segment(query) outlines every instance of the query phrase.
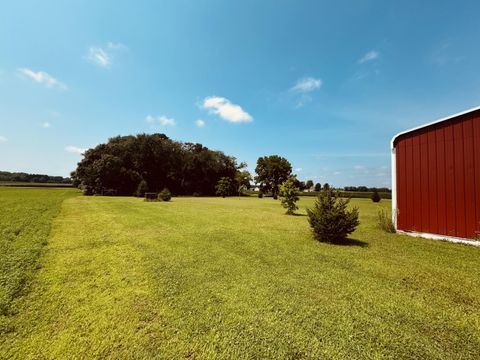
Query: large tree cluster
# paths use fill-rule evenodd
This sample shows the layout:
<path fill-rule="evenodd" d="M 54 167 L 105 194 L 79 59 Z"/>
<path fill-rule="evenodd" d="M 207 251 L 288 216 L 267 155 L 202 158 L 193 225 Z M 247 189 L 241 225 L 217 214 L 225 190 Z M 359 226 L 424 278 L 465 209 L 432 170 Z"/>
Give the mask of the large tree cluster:
<path fill-rule="evenodd" d="M 119 136 L 112 138 L 107 142 L 85 152 L 84 157 L 78 164 L 77 168 L 71 175 L 75 185 L 80 187 L 87 194 L 102 194 L 106 191 L 110 193 L 113 189 L 117 195 L 132 195 L 136 193 L 140 185 L 144 191 L 157 192 L 165 188 L 176 194 L 214 195 L 217 182 L 224 177 L 234 180 L 239 170 L 235 158 L 227 155 L 220 151 L 213 151 L 199 144 L 178 142 L 170 139 L 165 134 L 141 134 L 134 136 Z"/>

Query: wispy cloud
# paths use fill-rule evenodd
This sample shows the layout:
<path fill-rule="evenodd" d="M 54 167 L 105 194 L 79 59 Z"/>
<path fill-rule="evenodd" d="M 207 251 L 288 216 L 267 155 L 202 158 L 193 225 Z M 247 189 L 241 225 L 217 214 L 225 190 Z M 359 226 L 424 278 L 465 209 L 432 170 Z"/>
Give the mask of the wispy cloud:
<path fill-rule="evenodd" d="M 146 117 L 146 121 L 151 124 L 153 125 L 158 124 L 164 126 L 174 126 L 177 124 L 176 123 L 175 119 L 171 118 L 168 118 L 168 117 L 164 115 L 158 116 L 147 115 Z"/>
<path fill-rule="evenodd" d="M 296 173 L 301 172 L 303 171 L 303 168 L 297 168 L 293 170 L 295 171 L 293 172 L 298 172 Z"/>
<path fill-rule="evenodd" d="M 0 143 L 4 143 L 8 141 L 8 139 L 4 136 L 0 136 Z"/>
<path fill-rule="evenodd" d="M 105 50 L 99 47 L 90 47 L 89 50 L 88 55 L 88 59 L 94 63 L 100 66 L 105 67 L 109 67 L 111 63 L 111 59 L 109 55 Z"/>
<path fill-rule="evenodd" d="M 29 68 L 18 68 L 17 71 L 21 74 L 30 79 L 36 82 L 44 85 L 49 88 L 56 88 L 64 90 L 67 89 L 67 86 L 46 72 L 42 71 L 34 71 Z"/>
<path fill-rule="evenodd" d="M 199 128 L 201 128 L 205 126 L 205 121 L 201 119 L 197 119 L 195 122 L 195 125 Z"/>
<path fill-rule="evenodd" d="M 358 61 L 360 64 L 374 60 L 378 58 L 380 54 L 379 53 L 379 52 L 375 50 L 371 50 L 362 56 Z"/>
<path fill-rule="evenodd" d="M 292 86 L 290 90 L 294 92 L 298 92 L 303 93 L 311 92 L 315 90 L 320 88 L 322 85 L 322 80 L 318 78 L 310 77 L 306 77 L 298 80 L 297 81 L 294 86 Z"/>
<path fill-rule="evenodd" d="M 233 123 L 250 122 L 254 119 L 252 117 L 247 111 L 243 110 L 241 106 L 234 104 L 225 98 L 221 97 L 212 96 L 204 99 L 203 104 L 203 108 L 208 110 L 212 113 L 216 114 L 225 120 Z"/>
<path fill-rule="evenodd" d="M 49 128 L 51 127 L 51 123 L 47 122 L 45 122 L 41 124 L 41 127 L 44 128 Z"/>
<path fill-rule="evenodd" d="M 297 80 L 297 81 L 288 91 L 293 95 L 296 102 L 295 108 L 300 108 L 312 101 L 311 93 L 316 90 L 317 90 L 321 87 L 323 83 L 320 78 L 309 77 L 305 77 Z"/>
<path fill-rule="evenodd" d="M 82 148 L 69 145 L 71 146 L 66 146 L 65 149 L 66 152 L 78 154 L 83 154 L 87 149 Z"/>
<path fill-rule="evenodd" d="M 91 46 L 88 50 L 87 58 L 92 62 L 101 67 L 108 68 L 112 63 L 114 57 L 114 53 L 121 50 L 126 50 L 129 48 L 123 44 L 119 43 L 108 42 L 106 46 L 104 47 Z"/>

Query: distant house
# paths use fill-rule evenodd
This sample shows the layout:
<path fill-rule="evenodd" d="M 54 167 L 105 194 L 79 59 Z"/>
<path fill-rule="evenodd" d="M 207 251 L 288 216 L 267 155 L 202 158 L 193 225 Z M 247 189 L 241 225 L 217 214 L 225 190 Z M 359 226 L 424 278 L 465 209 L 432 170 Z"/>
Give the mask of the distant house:
<path fill-rule="evenodd" d="M 467 238 L 474 238 L 480 235 L 480 106 L 400 133 L 394 136 L 391 142 L 392 156 L 392 205 L 393 221 L 398 232 L 419 236 L 457 241 Z"/>

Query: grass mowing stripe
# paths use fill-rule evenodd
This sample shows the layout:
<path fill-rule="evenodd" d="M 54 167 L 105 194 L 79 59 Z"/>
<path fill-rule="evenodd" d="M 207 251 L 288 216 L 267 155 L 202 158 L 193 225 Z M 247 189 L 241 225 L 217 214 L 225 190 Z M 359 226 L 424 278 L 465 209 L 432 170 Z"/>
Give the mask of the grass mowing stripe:
<path fill-rule="evenodd" d="M 14 306 L 15 299 L 27 289 L 38 265 L 38 259 L 46 243 L 53 219 L 59 213 L 62 202 L 69 197 L 79 193 L 75 190 L 59 189 L 11 189 L 1 188 L 0 193 L 0 334 L 9 330 L 9 315 L 16 310 Z"/>

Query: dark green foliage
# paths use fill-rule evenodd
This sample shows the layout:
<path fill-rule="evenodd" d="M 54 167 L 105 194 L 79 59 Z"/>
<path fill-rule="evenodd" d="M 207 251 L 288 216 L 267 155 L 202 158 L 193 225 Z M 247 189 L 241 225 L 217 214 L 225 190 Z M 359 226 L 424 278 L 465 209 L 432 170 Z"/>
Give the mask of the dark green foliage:
<path fill-rule="evenodd" d="M 321 185 L 320 183 L 316 183 L 314 189 L 315 192 L 317 192 L 321 191 Z"/>
<path fill-rule="evenodd" d="M 211 195 L 215 194 L 215 185 L 221 177 L 228 177 L 234 179 L 238 170 L 235 158 L 227 156 L 223 152 L 211 150 L 199 144 L 177 142 L 170 139 L 165 134 L 141 134 L 134 136 L 120 136 L 112 138 L 105 144 L 101 144 L 92 149 L 87 150 L 72 176 L 74 183 L 83 189 L 88 189 L 87 193 L 102 194 L 105 189 L 116 189 L 118 195 L 132 195 L 136 193 L 139 183 L 143 180 L 147 183 L 149 191 L 158 192 L 167 186 L 174 194 L 188 194 Z"/>
<path fill-rule="evenodd" d="M 165 201 L 170 201 L 171 199 L 171 192 L 166 188 L 163 189 L 163 190 L 159 192 L 158 196 L 158 200 Z"/>
<path fill-rule="evenodd" d="M 135 196 L 142 197 L 144 197 L 146 192 L 150 191 L 149 190 L 147 182 L 145 180 L 141 180 L 137 187 L 136 191 L 135 192 Z"/>
<path fill-rule="evenodd" d="M 52 176 L 40 174 L 31 174 L 19 172 L 13 172 L 15 173 L 4 171 L 0 171 L 0 182 L 14 182 L 35 183 L 39 183 L 62 184 L 71 184 L 72 182 L 70 178 L 66 178 L 59 176 Z"/>
<path fill-rule="evenodd" d="M 297 195 L 299 190 L 295 185 L 296 177 L 291 175 L 280 187 L 279 194 L 281 201 L 282 206 L 287 209 L 286 214 L 291 215 L 298 209 L 296 203 L 299 199 Z"/>
<path fill-rule="evenodd" d="M 314 184 L 312 180 L 308 180 L 305 185 L 306 190 L 307 189 L 310 189 L 314 187 Z"/>
<path fill-rule="evenodd" d="M 347 209 L 350 199 L 343 199 L 338 197 L 338 193 L 334 190 L 327 188 L 319 193 L 313 209 L 307 209 L 307 213 L 309 218 L 309 222 L 312 228 L 315 239 L 322 242 L 339 243 L 344 242 L 347 236 L 354 231 L 359 224 L 358 217 L 358 208 Z"/>
<path fill-rule="evenodd" d="M 375 188 L 371 197 L 372 201 L 376 203 L 380 202 L 381 198 L 376 188 Z"/>
<path fill-rule="evenodd" d="M 258 198 L 263 198 L 263 192 L 259 191 L 261 192 L 258 192 Z"/>
<path fill-rule="evenodd" d="M 378 211 L 377 216 L 377 223 L 379 228 L 386 232 L 390 233 L 394 233 L 396 232 L 395 227 L 393 223 L 391 214 L 387 211 L 382 209 Z"/>
<path fill-rule="evenodd" d="M 254 180 L 260 184 L 260 188 L 265 193 L 270 191 L 274 199 L 277 199 L 279 187 L 284 181 L 286 181 L 292 170 L 291 164 L 284 158 L 277 155 L 261 157 L 257 160 L 257 165 L 255 171 L 257 175 Z"/>
<path fill-rule="evenodd" d="M 226 177 L 222 177 L 218 182 L 215 188 L 216 188 L 216 195 L 224 197 L 232 195 L 232 181 L 230 178 Z"/>
<path fill-rule="evenodd" d="M 339 197 L 352 198 L 362 198 L 371 199 L 372 193 L 370 192 L 355 192 L 338 190 Z M 318 192 L 302 192 L 298 195 L 303 196 L 318 196 Z M 391 199 L 391 193 L 379 192 L 380 195 L 382 199 Z"/>

